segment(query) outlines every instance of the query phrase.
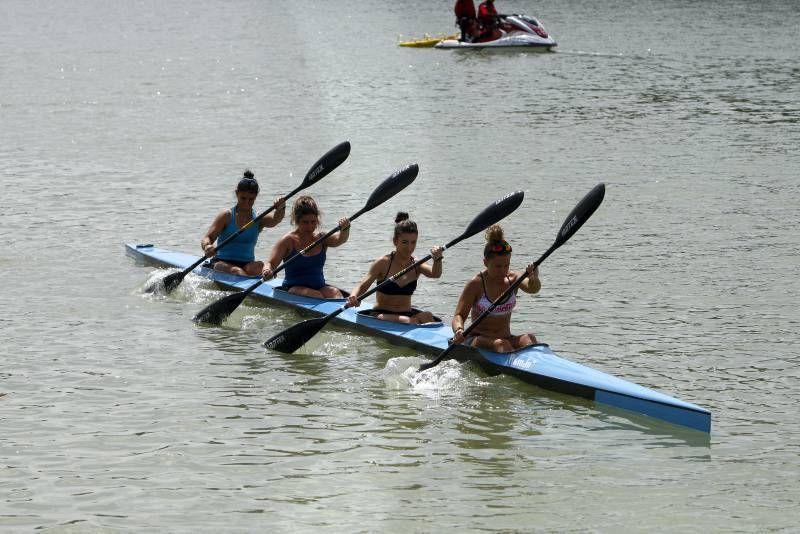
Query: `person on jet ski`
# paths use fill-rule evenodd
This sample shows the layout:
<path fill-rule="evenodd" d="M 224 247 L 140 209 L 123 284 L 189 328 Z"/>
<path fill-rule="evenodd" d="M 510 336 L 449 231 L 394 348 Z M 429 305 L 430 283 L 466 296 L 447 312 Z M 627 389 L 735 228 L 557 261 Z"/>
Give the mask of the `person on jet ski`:
<path fill-rule="evenodd" d="M 476 32 L 477 20 L 473 0 L 456 0 L 454 10 L 456 18 L 456 22 L 461 31 L 460 41 L 471 42 Z"/>
<path fill-rule="evenodd" d="M 487 38 L 491 36 L 499 25 L 499 16 L 497 11 L 494 6 L 494 0 L 486 0 L 479 5 L 477 17 L 481 30 L 480 38 Z"/>

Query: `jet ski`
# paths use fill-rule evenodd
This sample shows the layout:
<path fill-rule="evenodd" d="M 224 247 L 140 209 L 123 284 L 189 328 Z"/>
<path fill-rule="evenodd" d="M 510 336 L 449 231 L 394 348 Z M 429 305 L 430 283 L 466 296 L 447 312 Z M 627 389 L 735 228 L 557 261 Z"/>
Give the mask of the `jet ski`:
<path fill-rule="evenodd" d="M 558 44 L 547 32 L 542 24 L 534 17 L 518 14 L 510 15 L 498 15 L 499 23 L 489 35 L 482 35 L 470 41 L 455 39 L 445 39 L 436 44 L 435 48 L 448 49 L 519 47 L 523 47 L 539 51 L 551 51 Z"/>

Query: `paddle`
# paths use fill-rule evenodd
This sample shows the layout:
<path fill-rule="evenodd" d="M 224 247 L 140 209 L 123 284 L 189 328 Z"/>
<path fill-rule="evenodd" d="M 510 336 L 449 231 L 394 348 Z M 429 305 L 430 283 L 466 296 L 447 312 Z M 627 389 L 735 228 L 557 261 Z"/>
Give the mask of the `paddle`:
<path fill-rule="evenodd" d="M 575 233 L 600 205 L 603 199 L 605 190 L 604 184 L 600 183 L 591 190 L 575 207 L 565 220 L 552 246 L 535 262 L 536 266 L 540 265 L 550 254 L 566 242 Z M 526 271 L 481 314 L 477 317 L 463 333 L 465 337 L 499 304 L 506 301 L 528 275 Z M 457 345 L 451 344 L 439 354 L 437 358 L 420 366 L 419 371 L 427 370 L 439 364 Z"/>
<path fill-rule="evenodd" d="M 298 323 L 267 340 L 263 345 L 267 348 L 286 353 L 293 353 L 307 342 L 331 320 L 349 307 L 345 305 L 324 317 L 311 319 Z M 445 249 L 449 248 L 461 241 L 478 233 L 512 213 L 522 202 L 524 194 L 521 190 L 494 202 L 480 213 L 470 224 L 462 234 L 445 245 Z M 429 254 L 386 279 L 375 287 L 356 297 L 360 301 L 377 291 L 383 286 L 391 281 L 395 281 L 411 270 L 431 259 L 433 255 Z"/>
<path fill-rule="evenodd" d="M 395 195 L 414 181 L 418 174 L 418 164 L 412 164 L 394 173 L 376 188 L 367 201 L 363 208 L 350 217 L 351 222 L 364 213 L 373 209 Z M 193 321 L 213 324 L 219 324 L 223 321 L 243 302 L 245 298 L 265 281 L 259 280 L 244 291 L 231 294 L 211 304 L 202 310 L 194 317 Z M 276 274 L 283 269 L 293 260 L 311 250 L 326 239 L 342 228 L 338 225 L 302 250 L 297 252 L 281 264 L 274 272 Z"/>
<path fill-rule="evenodd" d="M 307 172 L 302 183 L 284 197 L 288 199 L 298 192 L 311 186 L 320 180 L 336 168 L 348 158 L 350 151 L 350 143 L 346 141 L 337 145 L 321 157 Z M 153 293 L 161 284 L 167 294 L 177 288 L 189 272 L 193 270 L 208 258 L 202 257 L 182 271 L 168 275 L 162 280 L 157 281 L 148 286 L 144 291 Z M 217 252 L 235 239 L 249 227 L 254 224 L 275 209 L 275 205 L 272 205 L 236 232 L 220 243 L 216 247 Z"/>

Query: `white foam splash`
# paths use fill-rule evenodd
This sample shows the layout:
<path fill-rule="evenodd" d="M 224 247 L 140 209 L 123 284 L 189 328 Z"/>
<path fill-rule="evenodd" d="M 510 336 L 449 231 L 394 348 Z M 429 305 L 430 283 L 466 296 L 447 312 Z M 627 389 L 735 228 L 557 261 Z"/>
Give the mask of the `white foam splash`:
<path fill-rule="evenodd" d="M 152 300 L 165 300 L 169 298 L 183 302 L 208 303 L 219 298 L 227 293 L 218 289 L 210 280 L 191 273 L 184 278 L 179 286 L 169 294 L 166 294 L 163 283 L 158 282 L 167 276 L 182 271 L 176 267 L 169 269 L 157 269 L 151 272 L 148 278 L 139 288 L 139 292 L 146 298 Z M 145 290 L 153 284 L 155 289 L 152 293 Z"/>
<path fill-rule="evenodd" d="M 171 269 L 167 270 L 163 269 L 156 269 L 150 273 L 147 280 L 138 287 L 138 292 L 144 297 L 149 300 L 162 300 L 166 298 L 165 288 L 163 283 L 161 280 L 174 272 L 178 272 L 178 269 Z M 148 291 L 147 289 L 153 287 L 152 291 Z"/>
<path fill-rule="evenodd" d="M 431 369 L 422 372 L 418 371 L 419 365 L 427 360 L 414 357 L 395 357 L 388 361 L 383 371 L 383 377 L 387 386 L 397 389 L 408 389 L 414 392 L 422 394 L 428 397 L 435 398 L 445 395 L 459 394 L 464 386 L 463 366 L 452 360 L 446 361 Z"/>

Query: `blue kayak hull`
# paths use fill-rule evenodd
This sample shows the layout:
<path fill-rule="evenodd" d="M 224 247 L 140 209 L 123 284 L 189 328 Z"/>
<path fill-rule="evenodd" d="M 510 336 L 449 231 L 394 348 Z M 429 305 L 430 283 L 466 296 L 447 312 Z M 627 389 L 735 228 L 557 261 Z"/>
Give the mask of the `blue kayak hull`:
<path fill-rule="evenodd" d="M 708 410 L 611 375 L 557 356 L 546 344 L 539 344 L 510 353 L 501 353 L 461 346 L 453 352 L 454 357 L 463 361 L 474 361 L 490 372 L 511 375 L 542 388 L 591 400 L 598 403 L 649 416 L 673 424 L 707 433 L 711 427 L 711 414 Z M 409 325 L 384 321 L 358 312 L 372 307 L 365 302 L 361 307 L 348 309 L 341 313 L 334 319 L 335 323 L 386 339 L 392 343 L 407 346 L 435 356 L 447 347 L 453 331 L 447 324 Z M 340 299 L 319 300 L 291 294 L 279 288 L 281 279 L 263 283 L 250 296 L 268 303 L 284 305 L 314 316 L 324 316 L 340 308 L 344 301 Z M 199 256 L 161 249 L 150 245 L 126 244 L 126 253 L 138 261 L 162 267 L 184 269 L 198 260 Z M 258 279 L 236 276 L 199 266 L 193 273 L 212 280 L 225 289 L 240 291 L 252 285 Z"/>

